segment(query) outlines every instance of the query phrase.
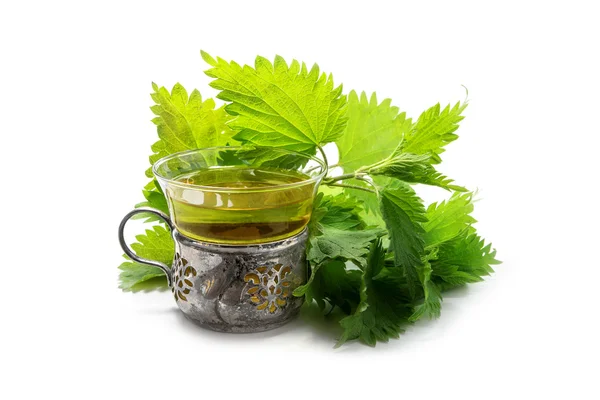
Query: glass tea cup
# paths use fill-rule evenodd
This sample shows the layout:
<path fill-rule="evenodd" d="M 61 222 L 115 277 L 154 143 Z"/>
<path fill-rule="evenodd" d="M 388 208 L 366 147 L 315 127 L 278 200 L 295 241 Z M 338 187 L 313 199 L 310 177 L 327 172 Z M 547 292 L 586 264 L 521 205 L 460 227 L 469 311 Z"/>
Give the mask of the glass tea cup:
<path fill-rule="evenodd" d="M 153 171 L 167 199 L 173 224 L 180 233 L 194 240 L 225 244 L 242 244 L 265 243 L 284 239 L 300 233 L 307 225 L 311 215 L 313 199 L 326 170 L 324 163 L 317 158 L 286 150 L 271 148 L 216 147 L 189 151 L 168 156 L 155 163 Z"/>

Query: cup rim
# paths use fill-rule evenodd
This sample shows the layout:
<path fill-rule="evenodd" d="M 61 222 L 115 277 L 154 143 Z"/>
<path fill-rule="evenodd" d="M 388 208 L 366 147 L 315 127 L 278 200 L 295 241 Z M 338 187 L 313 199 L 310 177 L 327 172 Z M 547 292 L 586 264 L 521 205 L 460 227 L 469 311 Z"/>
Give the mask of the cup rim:
<path fill-rule="evenodd" d="M 283 189 L 298 187 L 318 182 L 328 173 L 328 165 L 322 160 L 314 156 L 299 152 L 281 148 L 265 146 L 215 146 L 189 150 L 173 153 L 158 160 L 153 164 L 152 169 L 153 174 L 158 180 L 173 186 L 184 188 L 200 190 L 207 192 L 232 193 L 244 193 L 277 191 Z M 315 176 L 313 176 L 308 179 L 297 182 L 282 184 L 269 187 L 257 188 L 235 188 L 208 186 L 180 182 L 174 179 L 163 176 L 158 173 L 158 168 L 163 164 L 173 159 L 195 153 L 201 153 L 205 151 L 234 150 L 240 149 L 270 149 L 293 155 L 305 157 L 318 163 L 321 168 L 321 172 Z"/>

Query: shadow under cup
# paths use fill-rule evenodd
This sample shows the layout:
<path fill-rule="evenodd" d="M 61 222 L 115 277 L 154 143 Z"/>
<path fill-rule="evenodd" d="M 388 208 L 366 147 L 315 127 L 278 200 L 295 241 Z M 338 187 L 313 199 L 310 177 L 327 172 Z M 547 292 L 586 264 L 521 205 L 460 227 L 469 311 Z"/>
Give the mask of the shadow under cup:
<path fill-rule="evenodd" d="M 320 182 L 326 172 L 326 165 L 317 158 L 286 150 L 269 148 L 217 147 L 178 153 L 164 158 L 155 163 L 153 171 L 167 199 L 172 221 L 181 234 L 195 240 L 213 243 L 237 245 L 264 243 L 286 239 L 303 231 L 310 219 L 314 197 Z"/>

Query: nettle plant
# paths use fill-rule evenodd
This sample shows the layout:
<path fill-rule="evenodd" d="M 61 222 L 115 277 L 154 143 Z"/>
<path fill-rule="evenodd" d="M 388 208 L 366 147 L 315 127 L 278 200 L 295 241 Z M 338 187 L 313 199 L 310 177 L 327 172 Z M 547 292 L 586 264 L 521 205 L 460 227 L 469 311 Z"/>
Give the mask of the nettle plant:
<path fill-rule="evenodd" d="M 307 256 L 311 273 L 307 284 L 295 290 L 294 295 L 305 296 L 307 303 L 316 303 L 326 314 L 335 308 L 343 331 L 337 344 L 356 339 L 368 345 L 398 337 L 406 325 L 422 318 L 439 317 L 443 291 L 478 281 L 493 271 L 491 265 L 497 264 L 496 251 L 479 236 L 473 226 L 473 194 L 436 170 L 445 146 L 459 137 L 455 134 L 467 103 L 443 107 L 438 104 L 426 110 L 414 122 L 387 99 L 379 103 L 376 96 L 352 91 L 344 96 L 342 85 L 335 87 L 332 76 L 321 72 L 316 64 L 309 70 L 305 64 L 294 60 L 289 64 L 277 55 L 273 62 L 258 56 L 253 67 L 223 60 L 202 52 L 202 57 L 211 67 L 204 72 L 214 80 L 210 84 L 226 104 L 218 107 L 213 99 L 203 100 L 197 89 L 189 93 L 178 83 L 170 91 L 153 83 L 151 96 L 155 103 L 151 108 L 159 139 L 152 147 L 151 163 L 172 153 L 199 148 L 232 145 L 277 147 L 310 154 L 320 151 L 326 161 L 323 145 L 334 142 L 339 152 L 339 162 L 329 166 L 330 173 L 323 180 L 309 225 Z M 163 225 L 155 225 L 130 246 L 141 256 L 171 264 L 174 247 L 169 231 Z M 121 265 L 120 287 L 126 290 L 137 290 L 167 286 L 163 271 L 128 260 Z M 425 206 L 411 185 L 418 183 L 441 187 L 451 193 L 449 199 Z M 157 183 L 152 180 L 143 191 L 146 201 L 137 205 L 154 207 L 168 213 L 167 202 Z M 145 175 L 153 178 L 149 168 Z"/>

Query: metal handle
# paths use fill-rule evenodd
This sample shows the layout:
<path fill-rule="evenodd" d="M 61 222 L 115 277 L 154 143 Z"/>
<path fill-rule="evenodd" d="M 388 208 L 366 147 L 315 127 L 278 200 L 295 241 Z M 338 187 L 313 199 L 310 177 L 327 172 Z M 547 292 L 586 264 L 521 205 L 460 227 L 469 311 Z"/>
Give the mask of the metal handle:
<path fill-rule="evenodd" d="M 161 269 L 166 274 L 169 287 L 172 287 L 172 277 L 170 268 L 165 264 L 161 262 L 147 259 L 137 256 L 127 244 L 124 238 L 124 229 L 127 222 L 134 215 L 141 213 L 150 213 L 155 215 L 162 219 L 168 226 L 171 231 L 173 231 L 174 227 L 168 215 L 159 210 L 146 207 L 140 207 L 126 214 L 120 224 L 118 233 L 119 237 L 119 242 L 125 254 L 138 263 L 149 265 Z"/>

